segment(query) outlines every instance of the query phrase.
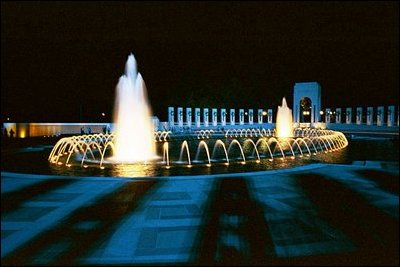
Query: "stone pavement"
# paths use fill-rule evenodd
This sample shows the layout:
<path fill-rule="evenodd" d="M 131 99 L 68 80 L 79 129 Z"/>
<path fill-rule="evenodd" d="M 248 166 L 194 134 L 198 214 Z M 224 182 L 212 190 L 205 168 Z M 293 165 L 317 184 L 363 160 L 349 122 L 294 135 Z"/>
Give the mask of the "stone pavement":
<path fill-rule="evenodd" d="M 317 164 L 282 170 L 249 173 L 153 178 L 68 177 L 7 173 L 1 173 L 1 265 L 238 265 L 398 265 L 399 236 L 399 162 L 355 162 L 351 165 Z"/>

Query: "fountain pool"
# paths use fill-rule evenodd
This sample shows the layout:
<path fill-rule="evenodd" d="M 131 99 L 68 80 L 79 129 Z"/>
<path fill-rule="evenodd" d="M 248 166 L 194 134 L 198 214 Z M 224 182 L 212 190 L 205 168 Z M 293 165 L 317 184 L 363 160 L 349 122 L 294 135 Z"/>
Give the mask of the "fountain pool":
<path fill-rule="evenodd" d="M 136 162 L 135 169 L 142 165 L 144 169 L 175 168 L 182 168 L 222 166 L 242 166 L 247 164 L 254 165 L 261 164 L 267 169 L 277 165 L 273 162 L 295 161 L 305 159 L 309 161 L 321 154 L 338 151 L 348 145 L 348 141 L 342 133 L 329 130 L 301 128 L 292 131 L 294 136 L 288 137 L 276 137 L 274 131 L 263 129 L 236 129 L 223 132 L 207 131 L 198 131 L 186 136 L 175 135 L 170 132 L 155 132 L 153 136 L 156 154 L 160 155 L 159 160 Z M 133 165 L 122 162 L 118 163 L 108 160 L 112 156 L 114 147 L 113 143 L 117 137 L 115 134 L 94 134 L 68 137 L 60 139 L 53 148 L 48 158 L 50 163 L 57 166 L 71 168 L 85 168 L 112 169 L 117 165 L 122 169 L 126 165 Z"/>
<path fill-rule="evenodd" d="M 213 149 L 218 139 L 229 145 L 229 140 L 237 139 L 241 145 L 246 141 L 245 132 L 250 133 L 249 129 L 236 130 L 227 132 L 227 137 L 222 134 L 217 138 L 218 133 L 213 133 L 209 131 L 203 131 L 186 138 L 191 158 L 191 166 L 188 162 L 186 144 L 182 153 L 182 144 L 184 140 L 167 135 L 170 163 L 169 167 L 163 160 L 162 150 L 164 142 L 156 140 L 156 153 L 161 155 L 159 159 L 147 164 L 142 162 L 130 164 L 105 164 L 101 169 L 98 162 L 88 160 L 87 167 L 81 167 L 78 154 L 71 156 L 73 161 L 70 167 L 65 166 L 66 154 L 60 157 L 61 165 L 49 163 L 48 157 L 52 150 L 57 139 L 41 138 L 35 138 L 31 140 L 24 140 L 24 146 L 2 152 L 1 170 L 9 172 L 69 176 L 125 177 L 157 177 L 237 173 L 271 170 L 286 169 L 315 163 L 350 164 L 354 161 L 399 161 L 398 139 L 349 139 L 346 148 L 326 153 L 322 150 L 314 155 L 312 149 L 310 158 L 303 148 L 303 156 L 294 148 L 295 158 L 292 158 L 290 149 L 284 150 L 285 156 L 283 161 L 278 145 L 272 162 L 268 149 L 263 141 L 258 144 L 259 161 L 252 155 L 251 142 L 247 141 L 244 147 L 244 153 L 246 160 L 244 164 L 239 147 L 235 141 L 229 153 L 229 164 L 226 164 L 225 153 L 219 141 L 213 157 Z M 208 162 L 205 148 L 201 145 L 198 161 L 195 160 L 198 146 L 201 140 L 208 144 L 211 160 L 211 166 L 207 166 Z M 294 134 L 315 134 L 315 129 L 294 130 Z M 254 130 L 252 140 L 256 143 L 260 136 L 254 137 Z M 268 135 L 275 131 L 259 131 Z M 271 141 L 270 145 L 272 150 L 275 143 Z M 322 142 L 317 148 L 324 147 Z M 162 141 L 165 138 L 158 135 Z M 265 140 L 269 140 L 267 136 L 264 136 Z"/>

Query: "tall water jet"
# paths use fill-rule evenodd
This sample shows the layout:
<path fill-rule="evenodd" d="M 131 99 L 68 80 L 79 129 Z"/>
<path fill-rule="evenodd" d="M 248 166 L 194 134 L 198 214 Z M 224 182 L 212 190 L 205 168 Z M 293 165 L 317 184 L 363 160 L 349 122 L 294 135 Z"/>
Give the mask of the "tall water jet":
<path fill-rule="evenodd" d="M 114 112 L 115 134 L 115 152 L 111 160 L 121 162 L 132 162 L 147 161 L 156 158 L 154 139 L 154 131 L 151 119 L 151 109 L 148 100 L 146 87 L 141 74 L 137 72 L 137 64 L 134 55 L 130 54 L 126 63 L 125 72 L 120 78 L 116 88 L 116 96 Z"/>
<path fill-rule="evenodd" d="M 278 106 L 278 109 L 276 123 L 276 136 L 282 138 L 293 137 L 293 134 L 292 111 L 287 105 L 285 97 L 283 97 L 282 104 L 282 106 Z"/>

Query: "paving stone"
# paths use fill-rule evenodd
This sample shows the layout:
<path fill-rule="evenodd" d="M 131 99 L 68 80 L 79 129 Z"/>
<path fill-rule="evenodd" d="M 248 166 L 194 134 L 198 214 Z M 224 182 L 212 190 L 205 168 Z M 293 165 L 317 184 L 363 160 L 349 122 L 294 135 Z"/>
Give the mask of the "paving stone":
<path fill-rule="evenodd" d="M 49 213 L 55 209 L 55 207 L 24 207 L 22 208 L 21 208 L 6 214 L 2 214 L 1 219 L 2 222 L 21 222 L 28 221 L 30 222 L 35 221 Z"/>

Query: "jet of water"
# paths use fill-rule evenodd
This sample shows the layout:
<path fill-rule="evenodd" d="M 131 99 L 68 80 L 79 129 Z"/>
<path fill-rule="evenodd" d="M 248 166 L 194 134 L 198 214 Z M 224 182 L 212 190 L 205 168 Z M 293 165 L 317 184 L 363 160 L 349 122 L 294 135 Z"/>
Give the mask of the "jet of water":
<path fill-rule="evenodd" d="M 276 123 L 276 136 L 282 138 L 293 137 L 293 131 L 292 112 L 290 108 L 288 108 L 285 97 L 284 97 L 282 101 L 282 106 L 278 106 L 278 109 Z"/>
<path fill-rule="evenodd" d="M 134 55 L 130 54 L 126 63 L 125 74 L 121 76 L 116 88 L 116 95 L 114 115 L 115 131 L 115 150 L 112 159 L 121 162 L 134 162 L 147 161 L 156 158 L 154 139 L 154 131 L 151 119 L 151 108 L 148 100 L 146 87 L 141 74 L 137 72 L 137 64 Z"/>

